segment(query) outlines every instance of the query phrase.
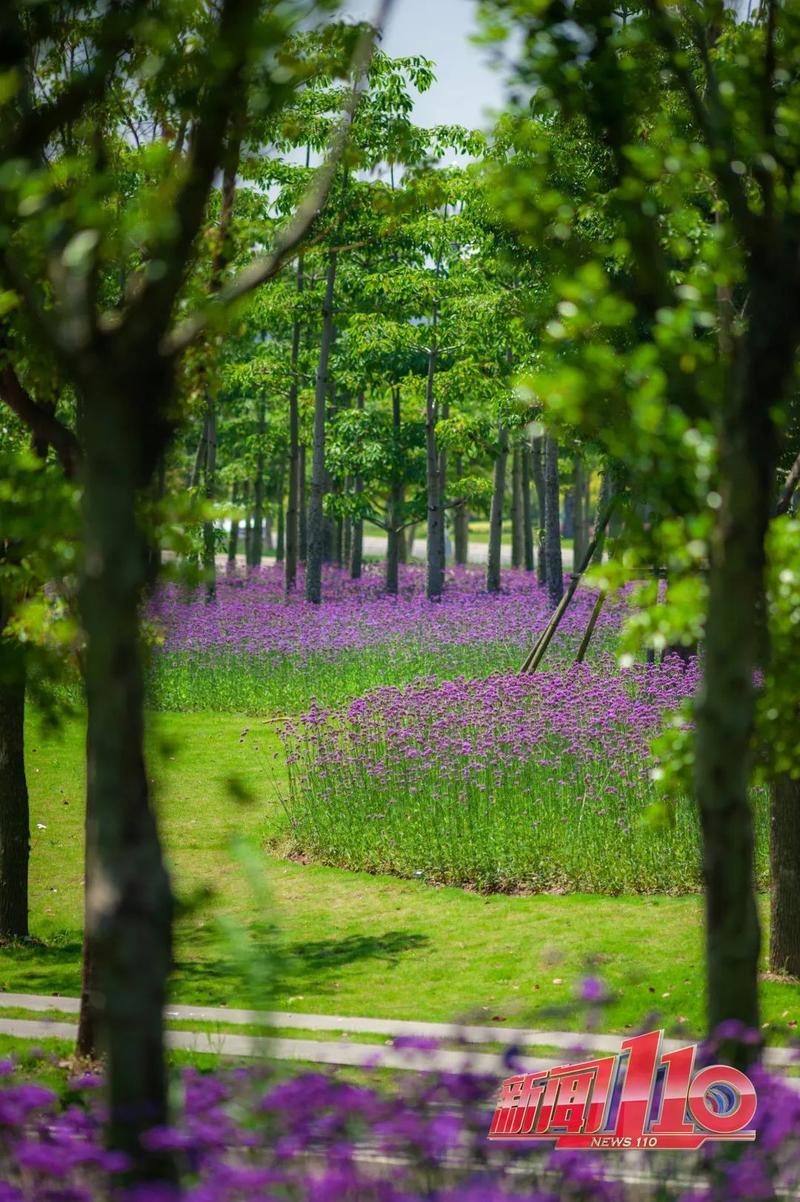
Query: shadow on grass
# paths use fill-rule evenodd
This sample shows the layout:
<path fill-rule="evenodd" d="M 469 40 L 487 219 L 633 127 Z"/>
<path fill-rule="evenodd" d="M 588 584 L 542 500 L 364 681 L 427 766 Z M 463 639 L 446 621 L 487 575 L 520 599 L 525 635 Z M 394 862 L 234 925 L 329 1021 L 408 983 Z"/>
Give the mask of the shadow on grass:
<path fill-rule="evenodd" d="M 310 942 L 297 942 L 286 945 L 283 950 L 287 958 L 295 963 L 298 974 L 336 969 L 364 959 L 378 959 L 386 961 L 392 967 L 396 965 L 403 954 L 416 950 L 429 943 L 428 937 L 417 933 L 405 931 L 389 931 L 379 935 L 353 935 Z"/>
<path fill-rule="evenodd" d="M 34 939 L 0 944 L 0 987 L 2 991 L 46 995 L 78 996 L 80 990 L 82 939 L 78 932 L 71 931 L 52 935 L 44 940 Z"/>
<path fill-rule="evenodd" d="M 430 943 L 426 935 L 406 930 L 390 930 L 375 935 L 355 934 L 306 942 L 299 940 L 283 943 L 274 931 L 261 933 L 251 928 L 250 954 L 275 965 L 275 982 L 282 991 L 320 995 L 332 991 L 341 972 L 359 963 L 376 962 L 381 967 L 372 969 L 376 974 L 395 967 L 403 957 L 416 952 Z M 41 940 L 0 945 L 0 987 L 1 991 L 46 995 L 79 996 L 80 989 L 82 940 L 77 932 L 66 932 Z M 191 939 L 192 959 L 179 955 L 174 967 L 171 989 L 172 1000 L 214 1005 L 245 1003 L 253 985 L 244 966 L 234 958 L 218 932 L 208 928 L 194 932 Z"/>
<path fill-rule="evenodd" d="M 320 995 L 332 992 L 342 971 L 361 962 L 380 962 L 384 971 L 396 966 L 404 955 L 412 954 L 430 942 L 427 936 L 406 930 L 392 930 L 373 935 L 356 934 L 319 940 L 282 942 L 274 930 L 262 933 L 251 926 L 249 953 L 274 967 L 272 982 L 281 992 Z M 217 933 L 207 929 L 196 933 L 191 942 L 197 958 L 177 960 L 172 984 L 172 1000 L 213 1005 L 245 1003 L 253 998 L 253 964 L 246 966 L 236 960 Z"/>

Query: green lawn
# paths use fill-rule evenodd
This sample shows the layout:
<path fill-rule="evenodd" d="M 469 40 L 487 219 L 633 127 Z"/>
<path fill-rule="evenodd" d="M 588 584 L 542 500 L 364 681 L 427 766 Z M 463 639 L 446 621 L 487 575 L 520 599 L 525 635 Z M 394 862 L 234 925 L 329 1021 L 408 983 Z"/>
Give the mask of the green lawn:
<path fill-rule="evenodd" d="M 595 971 L 608 982 L 614 997 L 604 1014 L 604 1028 L 621 1031 L 657 1014 L 669 1029 L 680 1022 L 692 1035 L 702 1032 L 702 907 L 696 897 L 486 896 L 409 881 L 282 861 L 264 850 L 275 823 L 283 768 L 271 724 L 231 714 L 161 714 L 153 716 L 149 742 L 158 807 L 181 906 L 177 932 L 172 1000 L 200 1004 L 258 1005 L 298 1011 L 441 1020 L 458 1018 L 580 1029 L 587 1016 L 574 997 L 582 975 Z M 0 948 L 0 988 L 20 992 L 78 994 L 82 895 L 83 725 L 73 719 L 55 736 L 31 721 L 27 737 L 32 814 L 32 929 L 38 943 Z M 798 985 L 770 981 L 763 984 L 765 1017 L 776 1040 L 800 1014 Z"/>

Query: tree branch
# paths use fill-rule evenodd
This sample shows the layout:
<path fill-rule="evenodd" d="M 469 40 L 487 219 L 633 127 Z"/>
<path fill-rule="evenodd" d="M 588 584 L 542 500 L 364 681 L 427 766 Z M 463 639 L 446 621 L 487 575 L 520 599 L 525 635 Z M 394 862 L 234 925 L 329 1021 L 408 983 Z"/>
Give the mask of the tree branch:
<path fill-rule="evenodd" d="M 91 68 L 69 79 L 58 97 L 21 115 L 18 120 L 12 137 L 4 148 L 4 158 L 11 159 L 17 157 L 38 158 L 51 137 L 60 128 L 78 119 L 89 103 L 102 97 L 119 57 L 131 44 L 131 24 L 139 11 L 144 11 L 149 7 L 148 0 L 113 0 L 101 22 L 96 38 L 97 54 Z"/>
<path fill-rule="evenodd" d="M 380 36 L 394 0 L 380 0 L 379 10 L 374 22 L 360 38 L 353 56 L 352 66 L 354 81 L 349 100 L 333 135 L 325 161 L 317 170 L 310 186 L 287 225 L 277 235 L 272 249 L 240 272 L 227 286 L 221 289 L 207 306 L 182 322 L 162 341 L 161 352 L 165 355 L 175 355 L 185 349 L 202 331 L 209 322 L 212 312 L 229 306 L 275 276 L 297 249 L 323 206 L 332 187 L 337 169 L 347 145 L 354 117 L 367 84 L 368 74 L 376 40 Z"/>
<path fill-rule="evenodd" d="M 698 38 L 698 47 L 706 74 L 708 103 L 704 101 L 692 77 L 691 71 L 678 42 L 673 21 L 662 6 L 661 0 L 645 0 L 645 6 L 651 18 L 651 24 L 658 41 L 669 60 L 672 71 L 683 91 L 695 121 L 708 146 L 713 172 L 740 235 L 751 249 L 758 242 L 759 222 L 748 203 L 745 187 L 740 176 L 734 172 L 732 165 L 738 158 L 727 114 L 720 97 L 716 75 L 704 37 Z"/>
<path fill-rule="evenodd" d="M 775 515 L 778 516 L 788 513 L 794 494 L 800 484 L 800 454 L 798 454 L 786 478 L 781 496 L 775 508 Z"/>
<path fill-rule="evenodd" d="M 74 479 L 78 472 L 81 456 L 79 445 L 75 434 L 52 413 L 35 401 L 21 383 L 12 366 L 7 365 L 0 370 L 0 397 L 28 428 L 38 444 L 50 444 L 55 451 L 68 479 Z"/>
<path fill-rule="evenodd" d="M 153 247 L 149 260 L 163 264 L 162 276 L 145 282 L 130 301 L 125 326 L 135 343 L 140 326 L 148 330 L 167 327 L 177 294 L 184 281 L 195 239 L 204 219 L 209 193 L 220 161 L 233 110 L 239 108 L 236 99 L 245 87 L 244 76 L 253 29 L 260 7 L 259 0 L 223 0 L 214 46 L 214 61 L 216 65 L 202 99 L 198 119 L 194 124 L 189 146 L 186 178 L 174 204 L 176 233 L 167 236 Z"/>

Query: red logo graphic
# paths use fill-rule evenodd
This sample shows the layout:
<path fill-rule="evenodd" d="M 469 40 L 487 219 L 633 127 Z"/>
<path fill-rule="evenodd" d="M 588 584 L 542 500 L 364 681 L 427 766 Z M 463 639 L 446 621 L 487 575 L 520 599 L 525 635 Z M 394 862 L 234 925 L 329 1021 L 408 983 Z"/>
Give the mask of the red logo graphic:
<path fill-rule="evenodd" d="M 755 1131 L 749 1127 L 757 1106 L 756 1090 L 746 1074 L 726 1065 L 714 1065 L 693 1073 L 696 1048 L 692 1045 L 661 1054 L 662 1030 L 623 1040 L 619 1055 L 507 1078 L 503 1083 L 488 1137 L 494 1140 L 556 1140 L 555 1148 L 672 1149 L 696 1149 L 709 1140 L 755 1140 Z"/>

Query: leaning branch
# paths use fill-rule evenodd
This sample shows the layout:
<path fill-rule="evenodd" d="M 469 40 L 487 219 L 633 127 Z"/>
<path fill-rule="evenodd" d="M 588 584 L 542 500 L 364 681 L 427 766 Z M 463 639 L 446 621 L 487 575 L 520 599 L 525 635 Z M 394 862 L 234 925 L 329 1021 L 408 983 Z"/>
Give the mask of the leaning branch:
<path fill-rule="evenodd" d="M 347 146 L 354 117 L 365 88 L 376 41 L 380 35 L 394 0 L 380 0 L 380 7 L 375 20 L 358 41 L 352 62 L 354 81 L 352 91 L 333 135 L 325 160 L 315 173 L 312 183 L 289 222 L 278 234 L 271 250 L 244 269 L 204 308 L 181 323 L 161 341 L 161 353 L 166 356 L 176 355 L 188 347 L 207 325 L 213 312 L 226 308 L 275 276 L 297 249 L 323 206 L 332 187 L 337 169 Z"/>

